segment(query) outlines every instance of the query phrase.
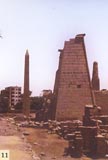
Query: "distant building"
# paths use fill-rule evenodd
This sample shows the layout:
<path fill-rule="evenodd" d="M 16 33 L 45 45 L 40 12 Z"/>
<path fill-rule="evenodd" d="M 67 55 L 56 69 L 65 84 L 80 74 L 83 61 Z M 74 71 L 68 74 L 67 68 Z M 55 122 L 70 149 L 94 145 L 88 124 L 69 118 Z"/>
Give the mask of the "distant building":
<path fill-rule="evenodd" d="M 52 94 L 52 90 L 43 90 L 42 92 L 42 96 L 48 96 Z"/>
<path fill-rule="evenodd" d="M 8 97 L 8 106 L 10 110 L 13 109 L 14 109 L 14 107 L 17 103 L 21 101 L 21 87 L 15 86 L 9 86 L 11 87 L 6 87 L 4 91 L 3 89 L 1 92 L 1 96 L 2 95 L 6 97 Z"/>

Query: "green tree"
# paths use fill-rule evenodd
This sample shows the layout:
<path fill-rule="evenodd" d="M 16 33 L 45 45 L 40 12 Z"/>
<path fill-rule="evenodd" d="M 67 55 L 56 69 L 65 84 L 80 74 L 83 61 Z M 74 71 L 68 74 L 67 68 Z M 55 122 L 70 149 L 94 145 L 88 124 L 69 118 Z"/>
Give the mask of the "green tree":
<path fill-rule="evenodd" d="M 30 104 L 32 110 L 40 110 L 42 107 L 43 101 L 43 97 L 31 97 Z"/>

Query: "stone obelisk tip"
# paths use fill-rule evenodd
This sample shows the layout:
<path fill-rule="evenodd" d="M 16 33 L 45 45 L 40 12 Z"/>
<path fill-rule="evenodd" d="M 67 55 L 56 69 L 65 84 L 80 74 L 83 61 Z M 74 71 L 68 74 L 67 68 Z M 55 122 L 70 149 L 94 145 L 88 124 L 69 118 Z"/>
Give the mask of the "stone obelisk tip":
<path fill-rule="evenodd" d="M 26 51 L 26 55 L 29 55 L 28 48 Z"/>

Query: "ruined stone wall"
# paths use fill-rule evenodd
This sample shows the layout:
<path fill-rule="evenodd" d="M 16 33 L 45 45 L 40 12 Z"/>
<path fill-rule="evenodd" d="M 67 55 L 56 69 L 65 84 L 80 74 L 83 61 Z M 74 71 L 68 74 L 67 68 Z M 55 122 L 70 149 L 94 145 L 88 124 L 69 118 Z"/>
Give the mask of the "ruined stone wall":
<path fill-rule="evenodd" d="M 100 106 L 102 109 L 102 114 L 107 115 L 108 115 L 108 90 L 103 90 L 101 91 L 94 91 L 95 98 L 96 102 L 96 105 Z"/>
<path fill-rule="evenodd" d="M 69 119 L 80 118 L 81 120 L 83 113 L 85 104 L 93 104 L 93 100 L 91 88 L 90 79 L 87 61 L 85 48 L 84 43 L 84 35 L 82 34 L 75 36 L 75 39 L 69 39 L 71 40 L 65 42 L 63 50 L 59 50 L 60 52 L 60 58 L 59 65 L 55 81 L 54 94 L 56 97 L 56 110 L 55 119 L 60 120 L 65 120 Z"/>

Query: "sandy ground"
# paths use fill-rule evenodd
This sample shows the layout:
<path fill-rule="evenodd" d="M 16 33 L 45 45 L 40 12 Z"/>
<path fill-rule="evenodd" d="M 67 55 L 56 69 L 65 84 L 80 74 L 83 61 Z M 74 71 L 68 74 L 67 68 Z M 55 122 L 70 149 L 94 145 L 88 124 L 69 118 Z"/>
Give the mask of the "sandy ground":
<path fill-rule="evenodd" d="M 0 118 L 0 150 L 9 150 L 10 154 L 9 155 L 9 160 L 33 160 L 33 154 L 31 148 L 31 147 L 24 139 L 24 137 L 22 137 L 22 133 L 19 132 L 17 128 L 12 119 L 10 119 L 7 117 L 5 118 Z"/>
<path fill-rule="evenodd" d="M 0 150 L 9 150 L 10 154 L 10 156 L 9 160 L 32 160 L 31 156 L 32 158 L 31 152 L 29 155 L 29 152 L 26 152 L 26 145 L 24 145 L 24 144 L 18 136 L 0 136 Z"/>
<path fill-rule="evenodd" d="M 90 159 L 86 157 L 78 158 L 73 158 L 69 156 L 62 156 L 64 155 L 64 151 L 65 149 L 68 145 L 67 141 L 55 134 L 48 134 L 48 131 L 44 129 L 36 129 L 26 128 L 26 132 L 27 130 L 30 134 L 28 137 L 27 135 L 27 140 L 32 144 L 33 148 L 37 154 L 40 158 L 42 160 L 54 160 L 52 159 L 61 160 L 90 160 Z M 33 136 L 30 136 L 31 134 Z"/>
<path fill-rule="evenodd" d="M 54 160 L 52 159 L 59 160 L 96 160 L 94 159 L 89 158 L 85 156 L 84 156 L 81 158 L 73 158 L 69 156 L 64 156 L 64 151 L 65 149 L 68 145 L 67 141 L 59 137 L 58 135 L 54 134 L 49 134 L 47 130 L 45 129 L 27 128 L 18 127 L 14 120 L 12 118 L 6 117 L 1 117 L 0 120 L 0 150 L 4 150 L 2 149 L 9 150 L 10 152 L 10 159 L 8 160 Z M 29 133 L 28 135 L 24 136 L 23 133 Z M 101 158 L 97 160 L 105 160 Z"/>
<path fill-rule="evenodd" d="M 108 158 L 99 158 L 97 159 L 91 158 L 84 156 L 80 158 L 75 158 L 68 156 L 64 156 L 64 152 L 66 147 L 68 146 L 68 142 L 62 138 L 61 139 L 58 135 L 54 134 L 49 134 L 47 130 L 44 129 L 24 128 L 25 132 L 28 132 L 29 134 L 30 135 L 26 136 L 27 140 L 32 146 L 32 148 L 40 159 L 41 160 L 54 160 L 52 159 L 59 160 L 104 160 L 108 159 Z"/>

